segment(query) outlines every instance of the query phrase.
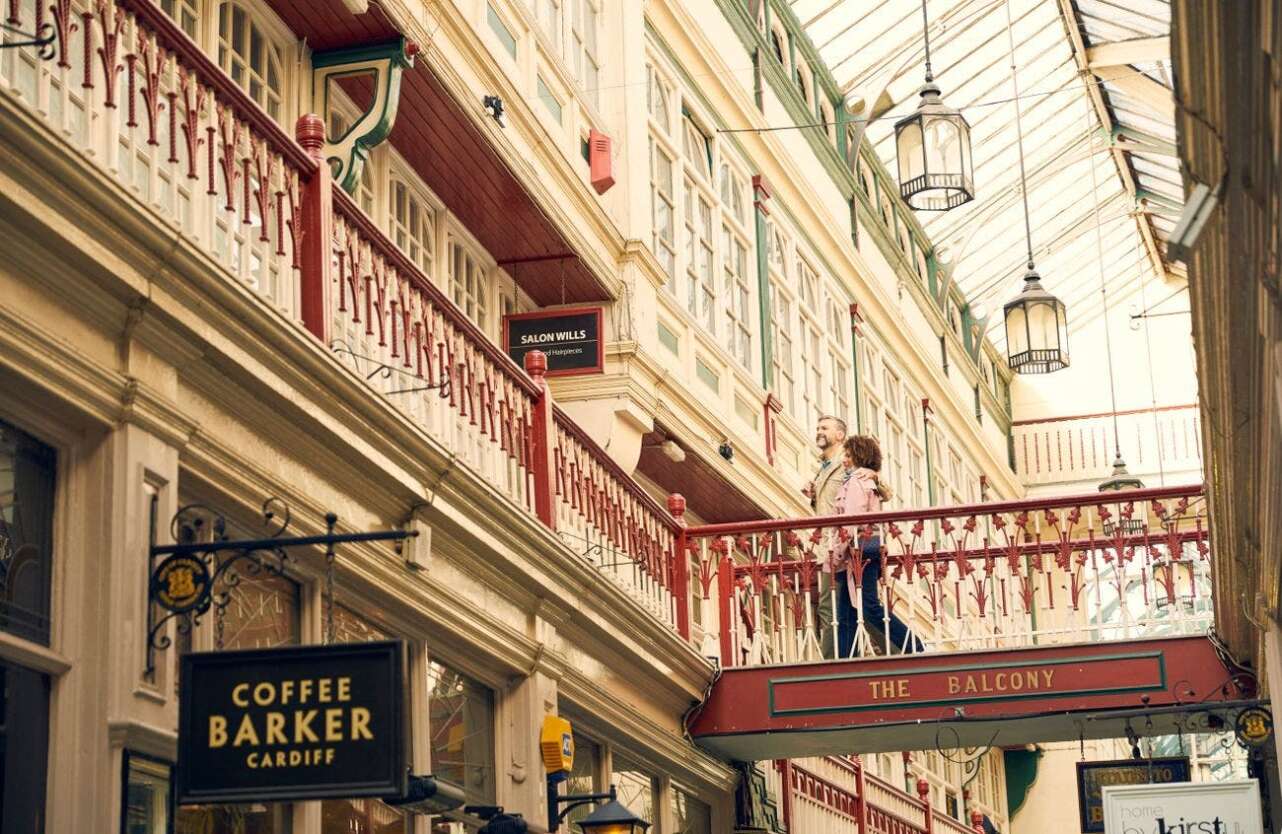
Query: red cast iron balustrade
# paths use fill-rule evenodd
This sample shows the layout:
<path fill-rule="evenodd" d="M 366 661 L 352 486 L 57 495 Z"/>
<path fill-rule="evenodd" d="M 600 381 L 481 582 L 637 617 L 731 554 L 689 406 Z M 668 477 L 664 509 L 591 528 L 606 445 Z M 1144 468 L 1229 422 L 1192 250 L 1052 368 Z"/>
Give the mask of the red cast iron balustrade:
<path fill-rule="evenodd" d="M 878 535 L 884 564 L 876 586 L 886 612 L 879 622 L 865 622 L 859 606 L 853 607 L 858 630 L 852 655 L 897 652 L 912 646 L 891 646 L 886 626 L 890 615 L 898 616 L 932 649 L 975 649 L 1027 645 L 1035 636 L 1041 642 L 1067 642 L 1201 631 L 1210 625 L 1209 539 L 1201 485 L 1131 491 L 1115 497 L 1098 494 L 878 513 L 857 517 L 830 517 L 711 525 L 683 530 L 680 545 L 698 559 L 700 584 L 706 600 L 715 580 L 719 607 L 722 663 L 727 666 L 759 665 L 823 659 L 824 638 L 817 623 L 820 565 L 830 551 Z"/>

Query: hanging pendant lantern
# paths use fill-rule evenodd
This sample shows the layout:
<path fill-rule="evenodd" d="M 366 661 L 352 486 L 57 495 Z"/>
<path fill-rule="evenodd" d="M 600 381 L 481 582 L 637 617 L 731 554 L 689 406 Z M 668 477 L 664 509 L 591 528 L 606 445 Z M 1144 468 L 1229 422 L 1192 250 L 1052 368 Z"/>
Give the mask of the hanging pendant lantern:
<path fill-rule="evenodd" d="M 1066 309 L 1062 301 L 1042 287 L 1039 275 L 1031 265 L 1024 277 L 1024 287 L 1019 295 L 1004 306 L 1004 315 L 1009 366 L 1015 372 L 1029 374 L 1049 373 L 1069 367 Z"/>
<path fill-rule="evenodd" d="M 974 197 L 972 161 L 969 124 L 959 112 L 943 103 L 931 69 L 929 31 L 926 0 L 922 0 L 923 35 L 925 58 L 925 83 L 920 90 L 921 99 L 915 112 L 895 123 L 896 149 L 901 196 L 908 205 L 916 210 L 947 211 L 971 201 Z"/>
<path fill-rule="evenodd" d="M 971 201 L 974 195 L 969 124 L 961 113 L 942 102 L 939 88 L 928 73 L 926 82 L 920 90 L 921 100 L 915 112 L 895 123 L 896 147 L 901 196 L 913 209 L 931 211 L 947 211 Z"/>
<path fill-rule="evenodd" d="M 1099 485 L 1098 492 L 1115 492 L 1134 489 L 1140 489 L 1144 486 L 1143 482 L 1139 477 L 1130 475 L 1124 460 L 1119 450 L 1115 458 L 1111 477 Z"/>

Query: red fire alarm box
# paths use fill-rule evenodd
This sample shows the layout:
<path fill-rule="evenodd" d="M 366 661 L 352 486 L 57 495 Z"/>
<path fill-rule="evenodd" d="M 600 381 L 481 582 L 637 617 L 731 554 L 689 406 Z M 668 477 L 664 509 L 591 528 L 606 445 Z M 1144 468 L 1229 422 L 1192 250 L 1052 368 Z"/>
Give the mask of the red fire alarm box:
<path fill-rule="evenodd" d="M 609 136 L 592 128 L 588 136 L 590 179 L 592 184 L 598 194 L 604 194 L 615 182 L 612 171 L 611 140 Z"/>

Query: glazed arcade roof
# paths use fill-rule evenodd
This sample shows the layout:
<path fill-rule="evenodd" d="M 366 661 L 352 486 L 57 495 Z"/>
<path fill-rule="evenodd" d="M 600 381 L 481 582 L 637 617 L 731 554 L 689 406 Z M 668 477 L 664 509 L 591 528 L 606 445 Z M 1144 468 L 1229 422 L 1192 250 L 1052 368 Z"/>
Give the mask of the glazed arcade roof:
<path fill-rule="evenodd" d="M 1100 264 L 1111 292 L 1136 285 L 1144 275 L 1183 278 L 1182 266 L 1166 262 L 1164 240 L 1178 218 L 1183 194 L 1175 151 L 1174 106 L 1169 51 L 1169 0 L 1009 0 L 1009 17 L 1019 84 L 1034 252 L 1045 285 L 1074 311 L 1069 324 L 1079 326 L 1100 312 Z M 972 127 L 976 200 L 946 213 L 917 212 L 942 261 L 953 263 L 953 279 L 979 315 L 989 314 L 989 336 L 1004 349 L 1000 306 L 1017 292 L 1024 269 L 1025 251 L 1008 34 L 1008 0 L 928 0 L 933 70 L 946 102 L 963 110 Z M 841 88 L 857 119 L 872 116 L 865 140 L 892 173 L 896 170 L 893 123 L 915 108 L 923 75 L 921 0 L 790 0 L 791 8 Z M 1101 221 L 1097 240 L 1094 208 L 1098 199 Z"/>

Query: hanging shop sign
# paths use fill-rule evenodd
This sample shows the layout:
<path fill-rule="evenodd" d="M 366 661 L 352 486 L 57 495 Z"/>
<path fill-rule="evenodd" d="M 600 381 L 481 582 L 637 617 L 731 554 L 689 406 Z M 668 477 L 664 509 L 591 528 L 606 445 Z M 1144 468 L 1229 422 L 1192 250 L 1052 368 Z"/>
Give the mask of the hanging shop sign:
<path fill-rule="evenodd" d="M 1236 740 L 1243 746 L 1249 748 L 1259 747 L 1266 743 L 1272 738 L 1273 732 L 1272 718 L 1269 710 L 1259 707 L 1252 707 L 1242 711 L 1236 718 L 1234 727 Z"/>
<path fill-rule="evenodd" d="M 1108 834 L 1263 834 L 1260 788 L 1256 779 L 1218 782 L 1182 783 L 1164 785 L 1108 786 L 1103 788 L 1104 830 Z"/>
<path fill-rule="evenodd" d="M 182 657 L 176 794 L 178 803 L 289 801 L 328 798 L 384 797 L 405 795 L 407 774 L 403 706 L 405 652 L 403 641 L 378 642 L 187 654 Z"/>
<path fill-rule="evenodd" d="M 603 307 L 564 309 L 509 315 L 503 318 L 504 342 L 509 356 L 519 365 L 523 365 L 525 354 L 532 350 L 540 350 L 547 356 L 548 376 L 599 373 L 603 371 L 602 329 Z"/>
<path fill-rule="evenodd" d="M 1190 781 L 1189 759 L 1185 757 L 1167 757 L 1142 760 L 1130 759 L 1110 761 L 1082 762 L 1077 763 L 1077 775 L 1080 822 L 1081 831 L 1087 834 L 1105 831 L 1102 791 L 1104 787 L 1119 785 L 1164 784 Z"/>

